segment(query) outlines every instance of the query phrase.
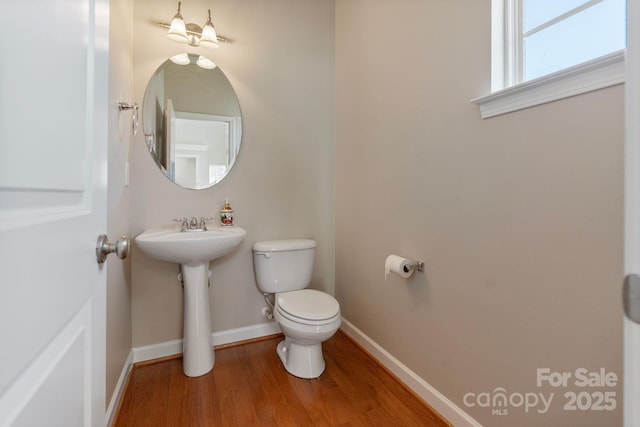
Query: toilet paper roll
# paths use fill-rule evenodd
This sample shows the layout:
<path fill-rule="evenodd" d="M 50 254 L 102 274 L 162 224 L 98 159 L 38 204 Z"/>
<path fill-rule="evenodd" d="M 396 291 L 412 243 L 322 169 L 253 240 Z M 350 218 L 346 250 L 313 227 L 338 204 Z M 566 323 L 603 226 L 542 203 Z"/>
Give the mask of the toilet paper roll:
<path fill-rule="evenodd" d="M 395 273 L 399 275 L 404 278 L 409 278 L 413 274 L 414 270 L 409 267 L 413 264 L 412 260 L 396 255 L 392 254 L 387 257 L 385 263 L 385 280 L 386 280 L 390 272 Z"/>

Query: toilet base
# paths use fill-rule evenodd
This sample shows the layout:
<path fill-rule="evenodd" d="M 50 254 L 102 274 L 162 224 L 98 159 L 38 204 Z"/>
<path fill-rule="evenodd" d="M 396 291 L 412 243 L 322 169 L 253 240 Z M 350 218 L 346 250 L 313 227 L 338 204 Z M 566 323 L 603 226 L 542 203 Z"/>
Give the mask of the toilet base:
<path fill-rule="evenodd" d="M 277 352 L 286 370 L 294 376 L 306 379 L 318 378 L 325 370 L 325 362 L 322 353 L 322 349 L 321 342 L 309 345 L 303 345 L 295 343 L 288 338 L 286 338 L 277 345 Z"/>

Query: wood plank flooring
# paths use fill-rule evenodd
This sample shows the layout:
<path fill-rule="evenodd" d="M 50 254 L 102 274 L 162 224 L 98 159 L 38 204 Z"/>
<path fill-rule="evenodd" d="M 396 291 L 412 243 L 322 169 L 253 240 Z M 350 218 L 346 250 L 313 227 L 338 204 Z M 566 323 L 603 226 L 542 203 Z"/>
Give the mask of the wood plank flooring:
<path fill-rule="evenodd" d="M 216 361 L 213 371 L 201 377 L 189 378 L 183 375 L 181 357 L 150 364 L 135 366 L 132 371 L 113 427 L 137 427 L 282 426 L 422 426 L 452 426 L 400 383 L 348 337 L 340 331 L 323 345 L 326 369 L 319 379 L 308 380 L 300 379 L 287 373 L 276 354 L 276 345 L 283 338 L 278 336 L 263 340 L 216 350 Z"/>

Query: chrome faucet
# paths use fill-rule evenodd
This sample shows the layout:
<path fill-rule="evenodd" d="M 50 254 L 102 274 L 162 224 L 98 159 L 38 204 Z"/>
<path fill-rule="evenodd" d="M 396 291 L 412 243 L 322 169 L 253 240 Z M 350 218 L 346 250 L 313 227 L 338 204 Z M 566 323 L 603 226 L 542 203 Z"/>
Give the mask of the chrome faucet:
<path fill-rule="evenodd" d="M 181 222 L 181 227 L 180 231 L 183 232 L 187 231 L 189 228 L 189 223 L 187 218 L 177 218 L 173 220 L 177 222 Z"/>
<path fill-rule="evenodd" d="M 186 218 L 177 218 L 173 220 L 181 223 L 180 232 L 193 231 L 207 231 L 206 220 L 210 220 L 214 218 L 210 217 L 201 217 L 199 221 L 195 216 L 190 219 Z"/>

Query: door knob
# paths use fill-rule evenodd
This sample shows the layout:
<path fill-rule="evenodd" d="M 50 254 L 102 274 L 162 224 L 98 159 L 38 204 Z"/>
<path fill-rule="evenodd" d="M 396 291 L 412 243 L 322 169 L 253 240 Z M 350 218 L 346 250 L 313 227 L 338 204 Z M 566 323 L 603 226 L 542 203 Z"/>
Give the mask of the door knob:
<path fill-rule="evenodd" d="M 102 234 L 98 238 L 96 246 L 96 250 L 97 262 L 100 264 L 104 263 L 108 255 L 115 252 L 120 259 L 124 259 L 128 256 L 130 245 L 129 237 L 124 235 L 114 244 L 109 242 L 107 235 Z"/>
<path fill-rule="evenodd" d="M 630 320 L 636 323 L 640 323 L 640 275 L 636 274 L 630 274 L 625 277 L 623 288 L 623 306 L 625 314 Z"/>

